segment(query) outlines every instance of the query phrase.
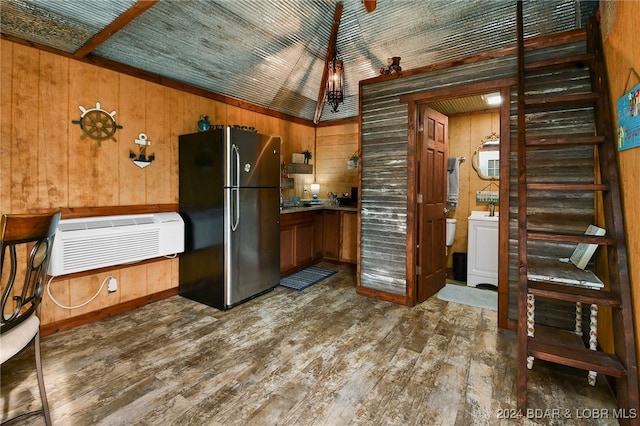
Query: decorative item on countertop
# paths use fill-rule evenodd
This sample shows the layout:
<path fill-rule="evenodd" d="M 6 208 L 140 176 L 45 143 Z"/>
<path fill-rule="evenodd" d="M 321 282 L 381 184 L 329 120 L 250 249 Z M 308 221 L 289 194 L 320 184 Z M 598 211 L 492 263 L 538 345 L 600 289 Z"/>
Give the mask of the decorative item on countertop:
<path fill-rule="evenodd" d="M 147 146 L 151 146 L 151 142 L 147 140 L 147 135 L 144 133 L 140 133 L 138 137 L 135 141 L 136 144 L 139 145 L 139 154 L 137 155 L 132 151 L 130 151 L 129 157 L 139 168 L 144 168 L 151 164 L 151 162 L 155 160 L 155 154 L 148 155 L 147 157 L 146 152 Z"/>
<path fill-rule="evenodd" d="M 310 159 L 312 158 L 312 153 L 308 150 L 306 150 L 301 153 L 304 155 L 304 163 L 307 164 L 308 164 Z"/>
<path fill-rule="evenodd" d="M 347 168 L 350 169 L 356 169 L 358 165 L 359 157 L 356 151 L 347 162 Z"/>
<path fill-rule="evenodd" d="M 312 194 L 312 202 L 314 203 L 318 203 L 318 194 L 320 190 L 320 185 L 317 183 L 312 183 L 310 186 L 310 187 Z"/>
<path fill-rule="evenodd" d="M 401 57 L 393 57 L 387 59 L 387 67 L 383 67 L 379 70 L 381 75 L 394 74 L 398 72 L 402 71 L 400 64 Z"/>
<path fill-rule="evenodd" d="M 122 126 L 117 124 L 114 118 L 116 111 L 107 112 L 107 111 L 101 108 L 100 102 L 96 102 L 95 108 L 86 109 L 82 106 L 78 106 L 82 113 L 79 120 L 72 120 L 72 124 L 79 124 L 83 132 L 81 139 L 88 137 L 97 141 L 100 147 L 102 140 L 111 139 L 115 142 L 117 141 L 114 136 L 117 129 L 122 129 Z"/>
<path fill-rule="evenodd" d="M 209 115 L 201 115 L 200 118 L 197 123 L 199 132 L 200 131 L 206 131 L 210 129 L 210 120 L 208 116 Z"/>

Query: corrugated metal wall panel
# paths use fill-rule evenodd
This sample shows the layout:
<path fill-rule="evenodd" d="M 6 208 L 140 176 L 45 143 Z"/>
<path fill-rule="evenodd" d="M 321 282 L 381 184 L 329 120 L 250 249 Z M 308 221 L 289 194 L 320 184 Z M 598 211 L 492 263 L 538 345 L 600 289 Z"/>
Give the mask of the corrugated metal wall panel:
<path fill-rule="evenodd" d="M 512 76 L 515 71 L 515 58 L 499 58 L 480 64 L 469 64 L 450 69 L 437 71 L 378 83 L 365 84 L 362 88 L 362 189 L 361 200 L 362 206 L 361 229 L 361 287 L 406 296 L 407 228 L 407 183 L 408 106 L 400 102 L 400 96 L 427 90 Z"/>
<path fill-rule="evenodd" d="M 361 252 L 363 253 L 361 267 L 361 286 L 368 288 L 403 295 L 406 287 L 406 223 L 407 155 L 406 151 L 408 110 L 406 105 L 401 104 L 397 96 L 386 97 L 378 96 L 383 85 L 373 88 L 363 88 L 362 137 L 368 141 L 362 146 L 361 155 L 362 159 L 361 204 L 361 236 Z M 384 258 L 386 262 L 379 262 L 379 258 Z"/>
<path fill-rule="evenodd" d="M 398 102 L 401 95 L 434 89 L 516 76 L 515 57 L 509 57 L 412 76 L 385 82 L 364 84 L 362 88 L 362 181 L 361 286 L 394 294 L 406 295 L 406 182 L 408 110 Z M 545 148 L 531 154 L 530 169 L 532 181 L 563 181 L 578 182 L 593 181 L 593 147 L 571 147 L 561 155 L 551 155 Z M 542 203 L 539 196 L 533 193 L 528 201 L 535 215 L 533 222 L 539 229 L 562 226 L 579 232 L 594 220 L 594 198 L 590 193 L 556 197 L 557 204 Z M 510 202 L 509 221 L 510 225 L 509 244 L 509 319 L 516 319 L 517 315 L 517 155 L 517 124 L 516 111 L 517 93 L 514 86 L 510 101 L 511 109 Z M 554 112 L 542 112 L 528 115 L 528 134 L 594 133 L 592 108 L 586 107 Z M 542 95 L 552 93 L 584 93 L 590 90 L 587 70 L 578 68 L 561 73 L 550 73 L 530 82 L 529 90 Z M 536 308 L 536 318 L 542 323 L 565 326 L 574 321 L 572 308 L 563 303 L 541 302 Z M 553 244 L 531 241 L 528 247 L 533 255 L 568 257 L 576 246 L 569 244 Z M 535 53 L 536 60 L 561 57 L 584 51 L 584 42 L 568 46 L 556 47 Z M 548 167 L 558 163 L 566 165 L 559 173 L 551 174 Z"/>

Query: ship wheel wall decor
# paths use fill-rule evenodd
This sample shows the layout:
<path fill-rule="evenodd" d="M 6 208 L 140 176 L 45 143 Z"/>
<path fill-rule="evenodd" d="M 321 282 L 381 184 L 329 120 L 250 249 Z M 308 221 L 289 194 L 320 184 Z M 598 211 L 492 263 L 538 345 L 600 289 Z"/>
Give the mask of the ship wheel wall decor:
<path fill-rule="evenodd" d="M 122 126 L 117 124 L 114 117 L 116 114 L 116 110 L 109 112 L 101 108 L 100 102 L 96 102 L 95 108 L 86 109 L 82 106 L 78 106 L 82 113 L 79 120 L 73 120 L 72 123 L 79 125 L 83 132 L 82 139 L 88 137 L 97 141 L 100 147 L 102 141 L 109 139 L 117 141 L 114 136 L 117 129 L 122 129 Z"/>

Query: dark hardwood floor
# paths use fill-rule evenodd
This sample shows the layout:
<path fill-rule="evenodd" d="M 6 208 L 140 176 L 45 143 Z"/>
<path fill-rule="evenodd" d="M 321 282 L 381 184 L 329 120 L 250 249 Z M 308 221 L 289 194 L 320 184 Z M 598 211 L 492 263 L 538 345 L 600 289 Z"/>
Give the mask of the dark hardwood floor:
<path fill-rule="evenodd" d="M 319 266 L 339 269 L 339 273 L 301 292 L 281 288 L 225 312 L 176 296 L 127 313 L 43 338 L 42 344 L 45 379 L 54 425 L 371 425 L 618 424 L 612 417 L 616 404 L 602 376 L 595 387 L 588 386 L 585 372 L 536 361 L 529 380 L 529 403 L 531 418 L 516 418 L 515 371 L 516 338 L 514 332 L 497 329 L 497 312 L 437 300 L 436 296 L 412 309 L 355 294 L 355 267 L 325 263 Z M 6 419 L 16 407 L 38 408 L 38 392 L 31 359 L 32 349 L 2 366 L 0 419 Z M 42 425 L 44 420 L 36 417 L 21 424 Z M 588 419 L 595 415 L 607 412 L 610 418 Z"/>

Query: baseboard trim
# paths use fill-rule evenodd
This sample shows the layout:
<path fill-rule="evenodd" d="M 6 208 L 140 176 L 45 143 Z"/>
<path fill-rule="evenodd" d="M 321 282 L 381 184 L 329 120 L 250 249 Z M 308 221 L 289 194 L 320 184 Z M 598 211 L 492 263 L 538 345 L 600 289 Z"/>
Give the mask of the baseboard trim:
<path fill-rule="evenodd" d="M 61 331 L 67 330 L 105 318 L 135 309 L 173 296 L 178 295 L 178 288 L 176 287 L 170 289 L 125 302 L 89 313 L 83 314 L 79 316 L 42 325 L 40 331 L 42 337 L 54 334 Z"/>
<path fill-rule="evenodd" d="M 415 306 L 408 298 L 408 297 L 387 292 L 373 289 L 367 288 L 357 285 L 356 288 L 356 292 L 361 295 L 376 299 L 390 302 L 407 306 Z"/>

